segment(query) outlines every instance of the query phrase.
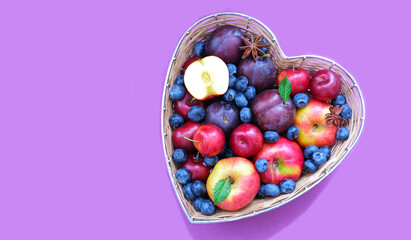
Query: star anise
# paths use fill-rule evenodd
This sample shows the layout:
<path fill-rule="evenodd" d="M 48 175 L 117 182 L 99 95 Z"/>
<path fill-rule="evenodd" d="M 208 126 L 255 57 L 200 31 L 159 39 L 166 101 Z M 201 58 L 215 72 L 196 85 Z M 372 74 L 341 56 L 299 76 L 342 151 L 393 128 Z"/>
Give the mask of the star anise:
<path fill-rule="evenodd" d="M 268 45 L 270 44 L 262 42 L 263 38 L 263 36 L 259 36 L 254 42 L 254 37 L 251 33 L 251 42 L 246 38 L 242 37 L 243 42 L 247 45 L 244 46 L 241 46 L 240 48 L 241 50 L 245 50 L 243 56 L 242 54 L 242 59 L 243 59 L 247 58 L 251 53 L 252 55 L 254 60 L 257 61 L 258 59 L 258 53 L 260 53 L 263 55 L 266 53 L 259 48 L 270 46 Z"/>
<path fill-rule="evenodd" d="M 325 127 L 326 127 L 332 123 L 337 127 L 340 127 L 346 123 L 346 119 L 345 119 L 339 115 L 345 107 L 342 107 L 338 105 L 337 105 L 329 108 L 330 111 L 331 112 L 326 114 L 326 119 Z"/>

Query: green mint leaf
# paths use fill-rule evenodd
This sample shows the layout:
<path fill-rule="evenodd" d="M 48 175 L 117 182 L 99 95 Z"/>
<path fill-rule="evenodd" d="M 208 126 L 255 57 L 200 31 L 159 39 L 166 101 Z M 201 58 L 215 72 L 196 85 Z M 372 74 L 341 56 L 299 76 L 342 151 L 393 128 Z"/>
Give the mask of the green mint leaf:
<path fill-rule="evenodd" d="M 214 201 L 214 205 L 216 205 L 220 203 L 226 199 L 230 193 L 231 191 L 231 185 L 230 180 L 228 177 L 227 179 L 218 181 L 216 184 L 214 188 L 213 197 Z"/>
<path fill-rule="evenodd" d="M 283 73 L 285 77 L 284 78 L 280 83 L 279 86 L 279 93 L 280 95 L 283 99 L 283 104 L 285 105 L 287 100 L 289 99 L 291 92 L 291 83 L 288 78 L 285 72 Z"/>

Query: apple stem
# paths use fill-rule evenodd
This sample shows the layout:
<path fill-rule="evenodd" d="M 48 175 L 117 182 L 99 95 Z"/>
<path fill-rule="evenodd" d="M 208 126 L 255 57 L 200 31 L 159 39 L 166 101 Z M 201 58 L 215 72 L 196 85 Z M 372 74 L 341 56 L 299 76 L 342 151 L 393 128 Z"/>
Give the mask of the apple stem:
<path fill-rule="evenodd" d="M 293 73 L 295 70 L 295 63 L 293 63 L 292 68 Z"/>
<path fill-rule="evenodd" d="M 183 138 L 192 142 L 197 142 L 202 143 L 203 141 L 194 140 L 186 137 L 187 136 L 183 136 Z"/>
<path fill-rule="evenodd" d="M 198 162 L 200 152 L 199 154 L 199 150 L 196 156 L 196 161 L 194 162 Z"/>
<path fill-rule="evenodd" d="M 197 99 L 193 98 L 192 98 L 189 103 L 190 104 L 191 104 Z"/>

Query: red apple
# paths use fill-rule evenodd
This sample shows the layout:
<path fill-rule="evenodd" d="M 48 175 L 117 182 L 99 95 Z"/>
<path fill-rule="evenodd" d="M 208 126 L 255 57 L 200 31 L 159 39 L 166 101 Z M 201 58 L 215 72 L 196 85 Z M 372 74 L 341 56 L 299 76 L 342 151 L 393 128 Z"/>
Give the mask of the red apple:
<path fill-rule="evenodd" d="M 187 60 L 186 61 L 183 65 L 180 72 L 180 75 L 184 75 L 185 74 L 185 70 L 187 69 L 189 65 L 195 61 L 199 60 L 199 58 L 195 56 L 193 57 L 192 57 Z"/>
<path fill-rule="evenodd" d="M 184 83 L 187 90 L 192 96 L 199 100 L 204 100 L 212 98 L 218 96 L 223 95 L 227 91 L 229 84 L 229 74 L 227 66 L 224 61 L 219 58 L 215 56 L 209 56 L 198 60 L 189 65 L 185 73 L 184 78 Z"/>
<path fill-rule="evenodd" d="M 331 124 L 325 127 L 326 119 L 326 114 L 330 112 L 329 107 L 330 109 L 331 105 L 325 102 L 319 101 L 315 99 L 310 98 L 307 106 L 303 108 L 297 110 L 294 124 L 301 130 L 296 140 L 300 145 L 303 149 L 309 145 L 315 145 L 319 147 L 326 145 L 326 146 L 330 146 L 334 144 L 336 136 L 336 132 L 338 129 L 335 125 Z"/>
<path fill-rule="evenodd" d="M 173 144 L 176 149 L 179 148 L 183 149 L 188 152 L 191 152 L 196 150 L 192 141 L 190 141 L 184 138 L 185 137 L 192 139 L 196 130 L 201 126 L 201 124 L 196 122 L 188 121 L 182 126 L 175 129 L 172 135 L 172 138 Z"/>
<path fill-rule="evenodd" d="M 277 84 L 279 85 L 281 81 L 285 78 L 285 74 L 286 75 L 291 83 L 291 94 L 290 94 L 292 97 L 298 93 L 304 93 L 308 90 L 310 83 L 310 76 L 308 72 L 304 69 L 300 68 L 294 68 L 292 69 L 285 69 L 281 71 L 278 75 L 277 80 Z"/>
<path fill-rule="evenodd" d="M 268 161 L 269 167 L 267 171 L 263 173 L 260 173 L 261 181 L 267 184 L 271 183 L 274 184 L 280 184 L 280 182 L 287 178 L 291 179 L 295 181 L 300 177 L 303 168 L 304 160 L 303 152 L 300 146 L 295 142 L 281 136 L 278 142 L 274 143 L 264 143 L 262 147 L 259 152 L 255 155 L 253 159 L 254 163 L 260 158 L 264 158 Z"/>
<path fill-rule="evenodd" d="M 327 69 L 322 69 L 324 70 L 320 70 L 313 74 L 310 85 L 310 91 L 313 97 L 318 100 L 325 101 L 330 101 L 338 96 L 341 90 L 341 79 L 336 73 L 332 71 Z"/>
<path fill-rule="evenodd" d="M 212 201 L 214 202 L 213 194 L 214 192 L 214 188 L 217 182 L 229 178 L 231 185 L 231 190 L 226 199 L 217 205 L 221 209 L 229 211 L 236 211 L 248 205 L 255 197 L 260 186 L 260 178 L 258 173 L 255 168 L 254 164 L 245 158 L 240 157 L 224 158 L 217 162 L 209 176 L 206 184 L 207 192 Z"/>
<path fill-rule="evenodd" d="M 188 112 L 192 106 L 199 106 L 204 107 L 204 103 L 191 96 L 192 95 L 188 92 L 186 92 L 186 94 L 183 99 L 177 101 L 173 101 L 174 112 L 181 115 L 187 122 L 188 119 Z"/>
<path fill-rule="evenodd" d="M 218 155 L 223 150 L 225 143 L 225 136 L 223 131 L 218 127 L 214 125 L 210 124 L 204 124 L 197 129 L 194 134 L 192 139 L 195 147 L 202 155 L 208 157 L 212 157 Z"/>
<path fill-rule="evenodd" d="M 186 162 L 180 167 L 187 169 L 190 172 L 191 176 L 191 181 L 199 180 L 205 182 L 207 179 L 210 173 L 210 167 L 205 165 L 203 162 L 204 159 L 202 155 L 194 153 L 189 153 L 187 154 L 187 158 Z"/>
<path fill-rule="evenodd" d="M 229 143 L 231 148 L 236 155 L 242 157 L 250 157 L 254 155 L 259 151 L 263 144 L 263 135 L 259 128 L 252 124 L 246 123 L 240 125 L 233 130 L 230 136 Z"/>

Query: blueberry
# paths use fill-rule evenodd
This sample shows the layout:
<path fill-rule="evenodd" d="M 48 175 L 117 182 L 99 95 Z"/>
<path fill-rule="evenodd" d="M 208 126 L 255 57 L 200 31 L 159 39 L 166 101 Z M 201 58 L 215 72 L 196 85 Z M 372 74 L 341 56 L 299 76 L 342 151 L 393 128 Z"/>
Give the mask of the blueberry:
<path fill-rule="evenodd" d="M 346 99 L 344 95 L 340 94 L 336 97 L 336 98 L 331 101 L 331 104 L 335 106 L 336 105 L 341 105 L 339 106 L 346 104 Z"/>
<path fill-rule="evenodd" d="M 243 107 L 240 111 L 240 118 L 241 122 L 246 123 L 247 123 L 251 122 L 252 116 L 251 109 L 247 107 Z"/>
<path fill-rule="evenodd" d="M 201 197 L 205 195 L 206 193 L 206 188 L 205 184 L 201 181 L 199 180 L 197 180 L 193 182 L 191 188 L 192 188 L 192 192 L 198 197 Z"/>
<path fill-rule="evenodd" d="M 288 129 L 286 133 L 286 137 L 290 140 L 294 140 L 298 137 L 299 133 L 299 128 L 297 126 L 293 125 L 289 128 Z"/>
<path fill-rule="evenodd" d="M 305 148 L 303 154 L 304 152 L 304 158 L 307 159 L 311 159 L 312 155 L 314 152 L 319 150 L 320 149 L 316 146 L 314 145 L 310 145 Z"/>
<path fill-rule="evenodd" d="M 280 191 L 280 187 L 279 189 L 278 185 L 272 184 L 266 184 L 264 188 L 264 192 L 266 196 L 275 197 L 279 196 L 281 192 Z"/>
<path fill-rule="evenodd" d="M 237 93 L 236 98 L 235 96 L 235 101 L 236 105 L 240 108 L 246 107 L 248 104 L 248 102 L 246 98 L 243 93 Z"/>
<path fill-rule="evenodd" d="M 169 123 L 172 127 L 176 128 L 182 126 L 184 124 L 184 120 L 182 116 L 179 114 L 172 114 L 169 119 Z"/>
<path fill-rule="evenodd" d="M 175 101 L 181 100 L 185 96 L 186 92 L 185 87 L 181 85 L 174 85 L 170 90 L 170 98 Z"/>
<path fill-rule="evenodd" d="M 234 64 L 228 63 L 227 66 L 229 73 L 230 76 L 232 76 L 232 75 L 237 73 L 237 68 Z"/>
<path fill-rule="evenodd" d="M 177 149 L 173 152 L 172 157 L 173 161 L 178 164 L 182 164 L 182 163 L 186 162 L 187 158 L 187 154 L 185 150 L 181 149 Z"/>
<path fill-rule="evenodd" d="M 214 214 L 215 210 L 215 207 L 213 203 L 210 199 L 204 199 L 202 203 L 200 208 L 201 212 L 205 215 L 209 215 L 207 216 Z"/>
<path fill-rule="evenodd" d="M 307 171 L 312 172 L 316 172 L 318 170 L 318 166 L 315 164 L 314 164 L 312 160 L 305 160 L 304 162 L 304 166 Z"/>
<path fill-rule="evenodd" d="M 270 143 L 274 143 L 278 141 L 280 136 L 279 135 L 277 132 L 273 131 L 266 131 L 265 133 L 264 131 L 263 137 L 265 142 Z"/>
<path fill-rule="evenodd" d="M 260 199 L 265 198 L 266 194 L 265 196 L 264 189 L 265 185 L 262 183 L 261 183 L 257 194 L 256 197 Z"/>
<path fill-rule="evenodd" d="M 192 190 L 192 183 L 189 183 L 183 186 L 183 193 L 186 199 L 191 201 L 195 199 L 196 196 L 195 195 Z"/>
<path fill-rule="evenodd" d="M 239 92 L 244 92 L 246 90 L 248 83 L 248 79 L 246 77 L 242 76 L 240 76 L 237 80 L 235 84 L 235 89 Z"/>
<path fill-rule="evenodd" d="M 331 155 L 331 151 L 329 147 L 327 146 L 323 146 L 318 150 L 324 153 L 326 157 L 327 161 L 329 159 Z"/>
<path fill-rule="evenodd" d="M 282 193 L 289 193 L 293 192 L 296 186 L 296 184 L 294 180 L 290 179 L 287 179 L 283 180 L 280 184 L 280 189 Z"/>
<path fill-rule="evenodd" d="M 349 137 L 349 130 L 347 128 L 343 127 L 342 127 L 338 129 L 336 133 L 336 138 L 341 141 L 344 141 L 348 139 Z"/>
<path fill-rule="evenodd" d="M 184 75 L 180 75 L 175 79 L 174 84 L 175 85 L 184 85 Z"/>
<path fill-rule="evenodd" d="M 340 116 L 344 118 L 344 119 L 348 119 L 350 118 L 352 114 L 352 110 L 349 106 L 345 105 L 340 106 L 345 108 L 341 111 Z"/>
<path fill-rule="evenodd" d="M 197 57 L 202 58 L 204 56 L 205 50 L 205 43 L 200 41 L 200 42 L 195 43 L 194 47 L 193 48 L 193 52 Z"/>
<path fill-rule="evenodd" d="M 260 48 L 263 52 L 267 53 L 268 49 L 268 47 L 264 47 Z M 266 39 L 264 37 L 261 42 L 264 43 L 268 43 Z"/>
<path fill-rule="evenodd" d="M 225 151 L 225 157 L 228 158 L 236 156 L 235 155 L 231 148 L 228 146 Z"/>
<path fill-rule="evenodd" d="M 182 184 L 186 184 L 190 181 L 191 175 L 189 171 L 188 170 L 184 168 L 181 168 L 177 170 L 175 175 L 177 179 L 178 182 Z"/>
<path fill-rule="evenodd" d="M 232 75 L 233 76 L 229 76 L 229 88 L 234 88 L 237 81 L 237 77 Z"/>
<path fill-rule="evenodd" d="M 234 89 L 229 88 L 225 94 L 224 93 L 223 98 L 224 100 L 229 102 L 234 101 L 235 97 L 236 97 L 237 93 Z"/>
<path fill-rule="evenodd" d="M 201 122 L 205 117 L 206 113 L 204 108 L 200 106 L 192 106 L 188 112 L 188 118 L 194 122 Z"/>
<path fill-rule="evenodd" d="M 214 166 L 219 160 L 220 159 L 216 156 L 212 156 L 214 157 L 204 157 L 204 164 L 207 166 Z"/>
<path fill-rule="evenodd" d="M 309 101 L 309 96 L 307 94 L 303 93 L 297 93 L 294 97 L 293 99 L 294 103 L 297 108 L 302 108 L 306 107 Z"/>
<path fill-rule="evenodd" d="M 197 197 L 193 202 L 194 208 L 196 211 L 200 212 L 201 210 L 201 205 L 204 200 L 205 199 L 201 197 Z"/>
<path fill-rule="evenodd" d="M 319 166 L 325 162 L 326 161 L 326 157 L 324 153 L 320 151 L 317 151 L 312 154 L 312 162 L 318 166 Z"/>
<path fill-rule="evenodd" d="M 267 160 L 263 158 L 259 158 L 255 163 L 255 165 L 257 172 L 262 173 L 267 171 L 268 169 L 268 164 Z"/>
<path fill-rule="evenodd" d="M 244 96 L 245 96 L 247 100 L 251 100 L 255 98 L 256 94 L 256 89 L 252 86 L 247 86 L 246 90 L 245 88 Z"/>

